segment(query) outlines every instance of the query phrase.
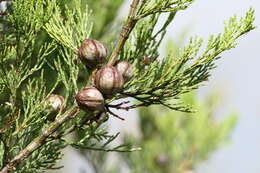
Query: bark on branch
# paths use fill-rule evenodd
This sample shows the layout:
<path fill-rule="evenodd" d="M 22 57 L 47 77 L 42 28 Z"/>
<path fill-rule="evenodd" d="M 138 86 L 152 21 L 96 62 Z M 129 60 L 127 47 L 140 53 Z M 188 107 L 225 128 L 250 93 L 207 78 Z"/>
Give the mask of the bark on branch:
<path fill-rule="evenodd" d="M 112 54 L 109 59 L 108 65 L 114 65 L 115 61 L 116 63 L 117 57 L 118 57 L 128 38 L 131 32 L 135 26 L 137 22 L 135 16 L 137 9 L 137 5 L 138 7 L 139 0 L 133 0 L 131 4 L 130 9 L 127 20 L 126 21 L 122 28 L 121 32 L 120 33 L 119 39 L 112 53 Z"/>
<path fill-rule="evenodd" d="M 1 173 L 8 173 L 16 169 L 16 168 L 21 161 L 28 157 L 37 149 L 46 143 L 46 139 L 54 132 L 67 120 L 76 116 L 79 112 L 80 111 L 78 107 L 76 106 L 75 106 L 70 111 L 59 118 L 52 123 L 47 129 L 43 130 L 42 134 L 36 138 L 25 148 L 6 165 L 0 172 Z"/>

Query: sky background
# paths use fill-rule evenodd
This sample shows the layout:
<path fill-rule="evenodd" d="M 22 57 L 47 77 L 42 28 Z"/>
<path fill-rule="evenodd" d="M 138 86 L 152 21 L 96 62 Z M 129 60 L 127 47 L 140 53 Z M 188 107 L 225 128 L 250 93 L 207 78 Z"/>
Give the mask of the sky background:
<path fill-rule="evenodd" d="M 169 29 L 168 36 L 175 39 L 179 38 L 184 29 L 189 29 L 188 35 L 192 36 L 196 35 L 207 39 L 210 34 L 216 34 L 223 31 L 223 22 L 235 14 L 242 17 L 251 6 L 256 10 L 256 20 L 255 24 L 258 28 L 239 39 L 238 44 L 236 48 L 222 54 L 222 59 L 218 61 L 218 68 L 214 70 L 209 82 L 203 87 L 198 90 L 201 96 L 217 88 L 221 88 L 223 92 L 223 101 L 221 114 L 225 115 L 231 111 L 236 110 L 239 114 L 239 121 L 232 135 L 232 140 L 230 144 L 221 148 L 211 155 L 208 161 L 201 164 L 195 172 L 199 173 L 259 173 L 260 171 L 260 106 L 260 94 L 259 90 L 260 86 L 260 82 L 259 78 L 260 72 L 260 58 L 259 54 L 260 46 L 260 0 L 197 0 L 193 5 L 186 10 L 181 12 L 177 15 L 175 20 Z M 75 172 L 75 169 L 86 167 L 86 161 L 71 150 L 67 148 L 65 160 L 61 163 L 65 165 L 65 171 L 63 168 L 62 172 Z M 110 122 L 116 128 L 111 131 L 118 132 L 120 127 L 126 127 L 133 123 L 137 119 L 133 116 L 127 120 L 119 124 L 117 119 Z M 127 0 L 125 7 L 131 1 Z M 122 10 L 124 13 L 128 10 Z"/>
<path fill-rule="evenodd" d="M 173 31 L 173 37 L 177 37 L 185 25 L 191 25 L 189 35 L 197 35 L 206 39 L 212 33 L 218 33 L 222 31 L 223 27 L 223 21 L 235 14 L 239 16 L 243 15 L 249 7 L 254 7 L 256 19 L 255 24 L 258 28 L 238 40 L 238 46 L 234 49 L 223 54 L 223 58 L 218 63 L 218 68 L 212 73 L 213 75 L 207 85 L 199 90 L 202 95 L 216 88 L 220 87 L 224 90 L 223 105 L 222 113 L 226 114 L 235 109 L 239 112 L 239 121 L 232 135 L 232 143 L 220 149 L 212 155 L 210 159 L 202 164 L 198 169 L 198 173 L 260 173 L 260 125 L 259 126 L 260 119 L 260 94 L 259 90 L 260 86 L 260 67 L 259 69 L 260 61 L 259 53 L 260 43 L 260 33 L 259 29 L 260 23 L 260 0 L 206 0 L 208 1 L 198 0 L 186 11 L 178 15 L 172 27 Z"/>

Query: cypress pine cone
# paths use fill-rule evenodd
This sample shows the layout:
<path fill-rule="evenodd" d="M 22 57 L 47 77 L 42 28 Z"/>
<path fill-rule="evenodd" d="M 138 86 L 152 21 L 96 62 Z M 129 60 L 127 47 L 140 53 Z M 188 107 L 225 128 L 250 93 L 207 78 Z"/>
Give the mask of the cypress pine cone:
<path fill-rule="evenodd" d="M 45 103 L 47 107 L 46 108 L 44 112 L 47 114 L 48 114 L 47 119 L 51 121 L 54 121 L 57 115 L 57 112 L 62 110 L 64 106 L 64 97 L 60 95 L 55 94 L 51 94 L 46 100 Z"/>
<path fill-rule="evenodd" d="M 107 48 L 100 42 L 96 40 L 90 39 L 85 39 L 78 50 L 78 54 L 80 59 L 85 66 L 90 69 L 94 69 L 103 64 L 101 63 L 104 63 L 105 58 L 108 54 Z"/>
<path fill-rule="evenodd" d="M 92 111 L 90 112 L 99 111 L 103 112 L 104 110 L 104 100 L 103 96 L 99 90 L 94 87 L 90 86 L 91 87 L 87 87 L 83 88 L 80 92 L 79 91 L 75 97 L 78 104 L 80 108 L 86 111 Z"/>
<path fill-rule="evenodd" d="M 46 103 L 48 107 L 55 111 L 57 111 L 61 109 L 62 109 L 64 101 L 64 100 L 63 96 L 61 96 L 56 94 L 52 94 L 47 98 Z"/>
<path fill-rule="evenodd" d="M 108 96 L 111 96 L 118 92 L 122 90 L 124 84 L 124 80 L 122 75 L 118 71 L 115 67 L 111 66 L 105 66 L 96 72 L 94 80 L 95 86 L 104 94 Z"/>
<path fill-rule="evenodd" d="M 126 61 L 119 61 L 116 65 L 117 70 L 121 73 L 125 81 L 126 82 L 130 80 L 134 74 L 133 68 L 132 64 Z"/>

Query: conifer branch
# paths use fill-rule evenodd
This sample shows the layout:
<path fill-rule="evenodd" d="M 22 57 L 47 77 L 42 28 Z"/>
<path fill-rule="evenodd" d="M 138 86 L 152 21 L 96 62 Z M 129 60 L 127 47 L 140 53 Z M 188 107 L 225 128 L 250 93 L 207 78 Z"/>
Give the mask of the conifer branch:
<path fill-rule="evenodd" d="M 69 145 L 78 148 L 102 151 L 134 151 L 128 146 L 123 145 L 112 148 L 107 146 L 119 135 L 109 135 L 106 128 L 100 128 L 101 124 L 107 120 L 110 114 L 120 119 L 124 119 L 110 111 L 114 109 L 127 110 L 154 105 L 161 105 L 174 110 L 189 112 L 191 107 L 183 103 L 180 99 L 182 95 L 196 89 L 209 78 L 211 70 L 216 67 L 215 61 L 220 58 L 220 53 L 236 46 L 236 39 L 254 28 L 254 10 L 250 9 L 245 18 L 239 20 L 235 17 L 225 23 L 224 33 L 215 36 L 211 36 L 202 52 L 202 40 L 197 37 L 192 37 L 187 45 L 176 53 L 170 53 L 163 59 L 159 59 L 159 48 L 170 24 L 178 11 L 185 9 L 196 0 L 132 0 L 128 15 L 119 33 L 113 34 L 109 33 L 114 27 L 111 22 L 116 16 L 115 12 L 124 0 L 105 0 L 106 5 L 103 4 L 103 0 L 90 2 L 82 9 L 82 0 L 75 0 L 71 1 L 74 5 L 66 5 L 66 3 L 53 0 L 32 0 L 28 1 L 16 0 L 11 3 L 12 11 L 7 11 L 8 19 L 4 16 L 6 12 L 0 12 L 1 22 L 3 26 L 0 36 L 3 41 L 0 45 L 0 74 L 0 112 L 5 113 L 1 116 L 0 129 L 1 134 L 0 143 L 0 173 L 42 172 L 48 169 L 55 169 L 54 164 L 63 157 L 61 150 Z M 97 88 L 104 97 L 102 103 L 103 109 L 88 116 L 84 114 L 78 115 L 79 110 L 78 106 L 73 106 L 78 88 L 92 82 L 91 71 L 94 76 L 96 71 L 89 68 L 85 70 L 83 64 L 78 63 L 77 48 L 82 44 L 82 40 L 90 37 L 108 42 L 114 40 L 117 34 L 118 39 L 113 48 L 112 53 L 108 61 L 108 65 L 114 65 L 119 58 L 128 61 L 133 67 L 133 76 L 111 100 L 102 92 L 101 88 Z M 50 94 L 58 94 L 65 95 L 59 109 L 53 110 L 46 100 Z M 136 104 L 124 102 L 111 106 L 112 101 L 127 97 L 131 97 L 137 100 Z M 77 140 L 72 142 L 65 140 L 65 136 L 74 131 L 79 131 Z M 159 22 L 163 13 L 167 13 L 168 17 L 160 28 L 156 26 Z M 93 15 L 95 19 L 89 20 L 89 8 L 101 15 Z M 61 111 L 65 107 L 71 108 L 65 112 Z M 0 2 L 8 2 L 12 0 L 0 0 Z M 99 9 L 101 4 L 107 8 Z M 95 31 L 91 34 L 93 23 Z"/>
<path fill-rule="evenodd" d="M 119 39 L 112 53 L 112 54 L 109 59 L 108 65 L 113 65 L 116 61 L 118 56 L 129 36 L 131 32 L 135 26 L 137 22 L 135 15 L 139 1 L 140 0 L 133 0 L 131 5 L 130 7 L 130 11 L 127 20 L 122 28 Z"/>
<path fill-rule="evenodd" d="M 1 173 L 7 173 L 12 171 L 15 170 L 17 165 L 24 159 L 30 156 L 34 151 L 42 146 L 46 143 L 46 139 L 54 132 L 66 121 L 71 118 L 76 116 L 79 113 L 80 109 L 76 106 L 74 107 L 73 107 L 71 111 L 70 111 L 59 118 L 54 122 L 45 130 L 43 130 L 43 133 L 32 141 L 29 145 L 25 148 L 8 163 L 0 172 Z"/>
<path fill-rule="evenodd" d="M 130 11 L 128 15 L 127 19 L 120 33 L 119 39 L 109 59 L 108 65 L 113 65 L 116 61 L 128 38 L 130 34 L 135 27 L 136 23 L 140 20 L 150 15 L 155 15 L 153 14 L 169 12 L 176 14 L 177 11 L 185 9 L 193 2 L 193 0 L 184 2 L 176 1 L 169 3 L 164 6 L 156 5 L 153 8 L 146 10 L 143 13 L 143 8 L 146 2 L 145 0 L 139 1 L 141 0 L 133 0 L 131 5 L 130 6 Z M 172 5 L 176 5 L 176 6 L 177 7 L 173 7 Z M 180 5 L 178 6 L 176 4 Z M 142 12 L 141 13 L 141 14 L 138 13 Z"/>

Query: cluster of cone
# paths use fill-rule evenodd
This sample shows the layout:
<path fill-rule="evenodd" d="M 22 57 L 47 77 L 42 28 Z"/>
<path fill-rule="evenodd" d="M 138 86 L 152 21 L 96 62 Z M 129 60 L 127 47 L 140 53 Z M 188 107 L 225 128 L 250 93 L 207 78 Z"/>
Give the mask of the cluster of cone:
<path fill-rule="evenodd" d="M 105 99 L 113 97 L 116 93 L 120 92 L 123 88 L 124 83 L 130 80 L 134 73 L 132 65 L 126 61 L 121 61 L 117 62 L 115 66 L 103 65 L 108 54 L 107 48 L 103 44 L 96 40 L 90 39 L 85 39 L 78 50 L 78 55 L 81 61 L 85 66 L 91 70 L 98 69 L 95 73 L 93 77 L 93 84 L 89 86 L 84 87 L 81 91 L 79 91 L 75 97 L 79 107 L 84 111 L 97 112 L 101 113 L 105 112 Z"/>

